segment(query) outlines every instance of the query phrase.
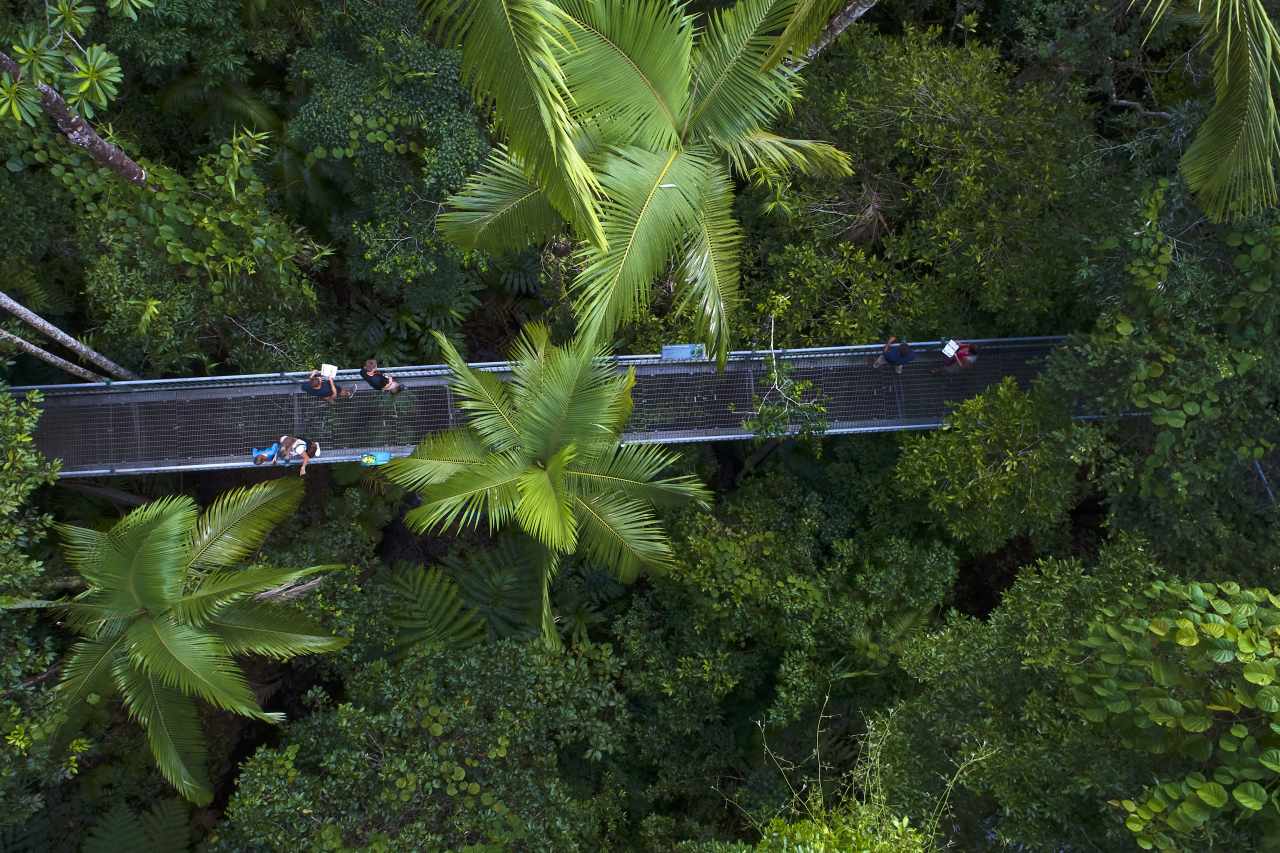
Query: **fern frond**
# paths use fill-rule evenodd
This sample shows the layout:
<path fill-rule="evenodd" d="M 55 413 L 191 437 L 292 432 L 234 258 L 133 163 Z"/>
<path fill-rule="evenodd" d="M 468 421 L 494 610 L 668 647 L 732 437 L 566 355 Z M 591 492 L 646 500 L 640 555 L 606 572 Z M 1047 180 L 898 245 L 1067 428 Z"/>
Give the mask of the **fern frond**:
<path fill-rule="evenodd" d="M 395 600 L 391 614 L 391 622 L 397 629 L 394 656 L 402 657 L 419 648 L 462 648 L 478 642 L 484 636 L 485 626 L 474 610 L 466 608 L 460 599 L 456 584 L 438 568 L 412 567 L 397 572 L 390 581 Z"/>

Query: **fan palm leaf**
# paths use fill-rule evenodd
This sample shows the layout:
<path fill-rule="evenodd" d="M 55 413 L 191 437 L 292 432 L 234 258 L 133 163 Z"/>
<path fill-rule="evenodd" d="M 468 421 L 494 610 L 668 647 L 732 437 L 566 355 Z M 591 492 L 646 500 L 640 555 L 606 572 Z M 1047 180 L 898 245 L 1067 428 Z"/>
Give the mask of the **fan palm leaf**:
<path fill-rule="evenodd" d="M 126 612 L 136 609 L 162 609 L 170 598 L 181 591 L 181 574 L 176 570 L 185 554 L 187 536 L 196 520 L 197 508 L 188 497 L 161 499 L 134 510 L 103 536 L 96 557 L 80 550 L 77 557 L 85 577 L 98 586 L 110 592 L 110 604 Z M 90 539 L 84 533 L 63 527 L 64 535 L 70 534 L 81 549 Z"/>
<path fill-rule="evenodd" d="M 668 540 L 658 520 L 648 505 L 617 493 L 574 495 L 574 503 L 579 522 L 579 541 L 581 550 L 589 557 L 611 568 L 623 582 L 631 582 L 647 568 L 660 567 L 670 562 L 671 552 Z"/>
<path fill-rule="evenodd" d="M 491 449 L 501 451 L 507 450 L 520 446 L 520 435 L 512 415 L 510 397 L 503 383 L 491 373 L 472 369 L 459 354 L 448 339 L 438 332 L 432 333 L 441 349 L 443 356 L 453 375 L 450 387 L 459 396 L 458 407 L 467 414 L 470 428 L 480 435 Z"/>
<path fill-rule="evenodd" d="M 798 94 L 795 72 L 782 67 L 763 69 L 776 41 L 774 34 L 784 26 L 791 6 L 790 0 L 741 0 L 732 7 L 712 13 L 708 25 L 695 46 L 692 71 L 694 92 L 685 121 L 687 129 L 683 138 L 693 141 L 708 141 L 723 147 L 741 136 L 772 124 Z"/>
<path fill-rule="evenodd" d="M 560 62 L 571 85 L 574 112 L 593 121 L 612 121 L 621 133 L 613 141 L 653 149 L 674 148 L 680 139 L 680 123 L 688 97 L 688 71 L 693 41 L 693 21 L 669 0 L 629 0 L 625 3 L 604 3 L 591 0 L 559 0 L 559 4 L 566 13 L 571 40 L 562 43 Z"/>
<path fill-rule="evenodd" d="M 519 499 L 518 483 L 526 468 L 526 460 L 514 453 L 498 454 L 491 454 L 482 462 L 468 467 L 443 482 L 425 487 L 419 491 L 423 503 L 406 514 L 405 521 L 408 526 L 418 532 L 446 528 L 453 525 L 477 526 L 482 517 L 487 517 L 491 530 L 498 528 L 512 516 Z"/>
<path fill-rule="evenodd" d="M 728 316 L 738 302 L 739 270 L 739 249 L 743 234 L 733 215 L 733 189 L 731 179 L 722 166 L 717 165 L 709 173 L 693 228 L 686 237 L 680 269 L 680 274 L 685 286 L 678 308 L 692 312 L 697 321 L 699 330 L 723 366 L 729 349 Z"/>
<path fill-rule="evenodd" d="M 470 176 L 462 191 L 449 198 L 450 210 L 438 217 L 438 226 L 445 237 L 461 247 L 495 252 L 517 250 L 555 234 L 563 225 L 563 220 L 539 186 L 528 178 L 524 168 L 504 146 L 498 146 L 492 151 L 479 171 Z"/>
<path fill-rule="evenodd" d="M 332 571 L 342 567 L 335 565 L 293 569 L 254 568 L 212 573 L 203 577 L 194 589 L 174 602 L 172 609 L 179 621 L 186 624 L 203 625 L 225 608 L 250 596 L 286 585 L 321 572 Z"/>
<path fill-rule="evenodd" d="M 564 217 L 578 225 L 596 244 L 604 245 L 596 203 L 599 188 L 596 179 L 574 145 L 576 123 L 569 112 L 571 99 L 557 55 L 560 44 L 570 38 L 565 14 L 550 0 L 421 0 L 420 7 L 442 30 L 446 44 L 461 46 L 462 74 L 477 99 L 490 99 L 514 151 L 518 151 L 538 184 L 547 189 L 548 197 Z"/>
<path fill-rule="evenodd" d="M 117 659 L 114 678 L 120 687 L 123 700 L 130 717 L 141 725 L 147 733 L 148 743 L 161 773 L 183 797 L 199 805 L 207 805 L 212 799 L 212 789 L 207 777 L 204 741 L 193 702 L 176 689 L 166 685 L 156 676 L 142 671 L 133 666 L 127 657 Z"/>
<path fill-rule="evenodd" d="M 410 456 L 390 460 L 382 469 L 389 479 L 396 484 L 412 491 L 418 491 L 429 485 L 443 482 L 468 467 L 483 462 L 487 455 L 485 446 L 475 432 L 469 429 L 458 429 L 429 436 L 418 445 Z"/>
<path fill-rule="evenodd" d="M 198 631 L 188 626 L 161 619 L 143 619 L 134 623 L 128 630 L 129 658 L 134 668 L 157 679 L 166 687 L 175 688 L 187 695 L 195 695 L 222 709 L 276 723 L 282 717 L 262 712 L 241 671 L 227 653 L 226 648 L 216 636 Z"/>
<path fill-rule="evenodd" d="M 745 176 L 760 174 L 768 176 L 781 175 L 793 170 L 802 174 L 834 177 L 843 177 L 853 174 L 848 156 L 831 145 L 819 141 L 787 138 L 759 129 L 735 137 L 722 147 L 736 173 Z"/>
<path fill-rule="evenodd" d="M 190 537 L 190 555 L 187 566 L 189 572 L 198 573 L 206 570 L 234 566 L 258 550 L 272 530 L 296 511 L 304 492 L 303 483 L 296 478 L 281 478 L 249 487 L 228 491 L 216 499 L 199 518 Z"/>
<path fill-rule="evenodd" d="M 201 517 L 190 498 L 165 498 L 134 510 L 105 533 L 61 527 L 71 561 L 89 582 L 89 589 L 71 601 L 49 603 L 67 613 L 67 624 L 86 637 L 70 650 L 58 689 L 67 717 L 66 731 L 78 726 L 89 695 L 119 692 L 131 716 L 145 728 L 154 759 L 164 776 L 187 798 L 206 804 L 212 797 L 203 767 L 204 748 L 192 699 L 197 697 L 216 707 L 269 722 L 280 722 L 282 715 L 263 712 L 231 654 L 258 653 L 279 657 L 340 647 L 344 641 L 322 635 L 311 625 L 304 636 L 266 605 L 245 600 L 261 592 L 331 568 L 231 570 L 231 564 L 256 551 L 271 529 L 296 509 L 301 490 L 292 481 L 277 481 L 224 494 Z M 222 569 L 204 574 L 200 567 Z"/>
<path fill-rule="evenodd" d="M 691 501 L 705 506 L 711 495 L 697 478 L 691 475 L 663 478 L 659 475 L 680 460 L 678 454 L 656 445 L 624 445 L 613 448 L 611 455 L 590 468 L 580 468 L 571 464 L 565 471 L 565 478 L 574 492 L 583 495 L 592 495 L 615 492 L 659 506 L 675 506 Z"/>
<path fill-rule="evenodd" d="M 62 701 L 69 705 L 76 705 L 86 700 L 90 694 L 106 695 L 113 692 L 112 672 L 119 658 L 126 654 L 128 646 L 127 637 L 123 631 L 112 637 L 96 638 L 79 641 L 72 646 L 63 669 L 63 676 L 58 688 Z"/>
<path fill-rule="evenodd" d="M 221 640 L 230 655 L 262 655 L 277 660 L 287 660 L 300 655 L 320 653 L 339 650 L 347 644 L 347 639 L 327 635 L 320 626 L 301 616 L 262 602 L 241 602 L 219 613 L 208 621 L 208 626 Z"/>
<path fill-rule="evenodd" d="M 1210 218 L 1219 221 L 1252 214 L 1277 203 L 1275 168 L 1280 159 L 1280 120 L 1275 97 L 1280 85 L 1280 38 L 1262 0 L 1198 0 L 1195 7 L 1200 17 L 1207 44 L 1214 46 L 1213 71 L 1215 102 L 1180 162 L 1181 170 Z M 1172 6 L 1170 0 L 1159 0 L 1146 4 L 1157 24 Z"/>
<path fill-rule="evenodd" d="M 577 540 L 577 525 L 571 504 L 571 497 L 565 486 L 565 468 L 573 459 L 576 448 L 572 444 L 562 447 L 548 462 L 545 467 L 536 464 L 527 468 L 518 480 L 519 499 L 515 509 L 516 519 L 522 529 L 548 549 L 555 552 L 570 552 L 575 548 Z"/>
<path fill-rule="evenodd" d="M 847 0 L 791 0 L 782 31 L 776 38 L 774 46 L 763 63 L 766 69 L 774 67 L 788 54 L 803 54 L 816 42 L 832 18 L 844 5 Z"/>
<path fill-rule="evenodd" d="M 537 374 L 521 378 L 517 370 L 521 406 L 518 421 L 526 451 L 539 460 L 548 460 L 567 443 L 587 445 L 610 437 L 606 423 L 612 405 L 617 396 L 620 379 L 606 359 L 607 349 L 594 347 L 589 339 L 581 338 L 562 348 L 555 348 L 539 360 L 540 367 Z"/>
<path fill-rule="evenodd" d="M 442 562 L 444 568 L 457 584 L 463 601 L 476 612 L 486 625 L 490 638 L 529 637 L 536 627 L 539 618 L 542 550 L 539 545 L 524 537 L 503 536 L 492 548 L 466 550 L 462 556 L 451 555 Z"/>
<path fill-rule="evenodd" d="M 623 321 L 638 316 L 647 308 L 652 282 L 665 271 L 675 250 L 694 225 L 704 183 L 710 168 L 709 152 L 697 149 L 656 153 L 632 146 L 614 150 L 601 166 L 601 182 L 607 194 L 603 209 L 603 222 L 609 246 L 604 250 L 586 246 L 577 259 L 583 267 L 573 285 L 582 323 L 587 333 L 603 340 Z"/>

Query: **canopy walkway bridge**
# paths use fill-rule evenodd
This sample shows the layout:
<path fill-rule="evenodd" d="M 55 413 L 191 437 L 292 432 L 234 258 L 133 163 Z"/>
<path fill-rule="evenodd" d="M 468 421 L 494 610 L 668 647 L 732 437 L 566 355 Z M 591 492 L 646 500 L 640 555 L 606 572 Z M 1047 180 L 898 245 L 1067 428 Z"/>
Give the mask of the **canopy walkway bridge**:
<path fill-rule="evenodd" d="M 464 419 L 448 386 L 448 367 L 432 365 L 385 369 L 404 385 L 404 392 L 394 396 L 369 389 L 355 370 L 341 371 L 336 381 L 357 391 L 352 398 L 329 403 L 300 393 L 304 373 L 293 373 L 17 387 L 13 394 L 41 391 L 43 413 L 36 432 L 36 445 L 46 457 L 62 459 L 62 477 L 103 476 L 252 467 L 251 448 L 265 446 L 286 433 L 320 442 L 323 455 L 312 464 L 355 460 L 375 450 L 406 456 L 425 435 L 461 424 Z M 913 344 L 919 356 L 898 375 L 889 367 L 876 370 L 870 364 L 882 347 L 873 345 L 732 353 L 722 371 L 712 362 L 643 355 L 614 357 L 618 370 L 636 370 L 633 413 L 623 438 L 628 443 L 689 443 L 752 438 L 742 422 L 754 412 L 754 399 L 765 392 L 773 359 L 788 366 L 791 379 L 808 381 L 824 406 L 828 435 L 938 428 L 951 406 L 1009 375 L 1026 386 L 1062 338 L 978 339 L 979 357 L 975 365 L 953 374 L 933 372 L 944 363 L 939 341 Z M 505 361 L 471 365 L 501 376 L 510 370 Z"/>

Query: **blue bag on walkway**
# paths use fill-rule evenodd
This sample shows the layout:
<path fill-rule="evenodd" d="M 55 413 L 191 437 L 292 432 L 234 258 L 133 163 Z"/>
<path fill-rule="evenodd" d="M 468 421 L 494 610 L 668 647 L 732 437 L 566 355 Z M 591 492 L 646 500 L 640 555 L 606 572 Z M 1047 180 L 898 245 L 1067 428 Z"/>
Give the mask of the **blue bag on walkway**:
<path fill-rule="evenodd" d="M 384 451 L 377 451 L 363 454 L 360 459 L 360 464 L 366 466 L 377 466 L 387 463 L 391 458 L 390 452 Z"/>

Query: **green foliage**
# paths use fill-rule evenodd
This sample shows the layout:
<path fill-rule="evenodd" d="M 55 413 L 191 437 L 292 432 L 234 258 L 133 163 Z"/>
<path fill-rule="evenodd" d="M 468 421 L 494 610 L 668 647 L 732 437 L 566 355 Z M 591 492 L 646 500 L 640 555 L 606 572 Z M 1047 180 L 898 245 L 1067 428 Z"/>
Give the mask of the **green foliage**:
<path fill-rule="evenodd" d="M 944 44 L 935 31 L 910 30 L 901 38 L 878 35 L 872 28 L 854 27 L 810 73 L 806 103 L 797 111 L 797 125 L 805 135 L 827 135 L 855 156 L 853 178 L 837 183 L 797 184 L 798 194 L 784 194 L 778 204 L 799 218 L 798 227 L 810 244 L 813 232 L 875 246 L 892 272 L 873 262 L 862 271 L 854 250 L 837 246 L 820 250 L 854 269 L 834 282 L 849 287 L 848 300 L 840 298 L 832 320 L 876 308 L 880 300 L 892 301 L 892 318 L 899 323 L 926 316 L 930 333 L 940 323 L 965 325 L 983 316 L 997 328 L 1028 334 L 1052 310 L 1057 323 L 1072 303 L 1072 273 L 1107 205 L 1092 192 L 1096 171 L 1081 160 L 1090 143 L 1085 111 L 1073 92 L 1056 97 L 1043 85 L 1012 86 L 1008 69 L 992 49 L 973 43 L 960 47 Z M 881 282 L 876 288 L 859 283 L 868 275 Z M 825 334 L 833 336 L 846 333 L 836 325 Z"/>
<path fill-rule="evenodd" d="M 1060 531 L 1077 499 L 1077 471 L 1087 455 L 1093 434 L 1086 428 L 1072 425 L 1066 412 L 1042 391 L 1022 392 L 1014 378 L 1007 377 L 1001 383 L 960 404 L 948 417 L 939 432 L 906 437 L 897 472 L 899 486 L 906 495 L 925 498 L 951 535 L 979 553 L 994 552 L 1015 536 L 1049 537 Z"/>
<path fill-rule="evenodd" d="M 156 370 L 184 370 L 196 358 L 208 365 L 220 356 L 247 370 L 311 363 L 319 349 L 319 336 L 312 321 L 317 297 L 304 267 L 319 268 L 328 251 L 270 211 L 264 186 L 254 173 L 253 162 L 267 151 L 264 135 L 240 131 L 215 154 L 204 158 L 191 178 L 156 165 L 149 168 L 150 189 L 139 188 L 104 175 L 81 154 L 45 133 L 23 132 L 17 161 L 26 169 L 47 171 L 67 191 L 81 214 L 81 239 L 88 253 L 102 252 L 85 286 L 101 335 L 138 347 L 137 359 L 149 361 Z M 219 347 L 204 343 L 211 335 L 226 342 Z"/>
<path fill-rule="evenodd" d="M 605 335 L 647 313 L 654 281 L 677 263 L 679 299 L 703 341 L 723 360 L 728 350 L 730 313 L 737 299 L 740 229 L 732 213 L 733 175 L 771 183 L 789 172 L 830 176 L 848 175 L 847 157 L 823 142 L 783 138 L 768 130 L 799 95 L 796 72 L 777 66 L 776 49 L 796 3 L 748 0 L 708 14 L 704 27 L 694 28 L 694 18 L 663 0 L 553 3 L 491 0 L 462 5 L 440 0 L 423 8 L 462 49 L 464 75 L 476 96 L 490 98 L 511 147 L 496 154 L 441 219 L 442 228 L 460 246 L 517 249 L 552 236 L 558 213 L 582 239 L 573 294 L 579 319 L 590 334 Z"/>
<path fill-rule="evenodd" d="M 1180 226 L 1181 207 L 1164 183 L 1147 195 L 1140 207 L 1138 228 L 1124 239 L 1111 241 L 1116 253 L 1114 278 L 1105 267 L 1095 272 L 1101 299 L 1111 303 L 1091 333 L 1051 368 L 1054 395 L 1076 398 L 1089 411 L 1110 417 L 1103 423 L 1110 442 L 1102 450 L 1101 480 L 1123 527 L 1142 531 L 1166 553 L 1170 564 L 1217 563 L 1241 581 L 1240 568 L 1257 573 L 1272 568 L 1278 544 L 1264 509 L 1247 491 L 1247 467 L 1275 445 L 1276 431 L 1270 408 L 1280 392 L 1276 372 L 1266 367 L 1280 360 L 1277 332 L 1280 328 L 1280 227 L 1262 223 L 1220 236 L 1213 233 L 1171 239 L 1167 229 Z"/>
<path fill-rule="evenodd" d="M 344 249 L 346 271 L 356 285 L 340 339 L 351 341 L 352 358 L 376 357 L 384 363 L 420 363 L 437 356 L 431 330 L 455 330 L 478 304 L 478 284 L 469 259 L 438 236 L 434 225 L 441 198 L 460 188 L 467 173 L 477 165 L 485 147 L 480 123 L 460 82 L 456 53 L 436 47 L 405 22 L 417 19 L 412 0 L 376 4 L 356 4 L 323 12 L 323 27 L 313 45 L 296 54 L 290 70 L 294 83 L 307 94 L 286 126 L 288 144 L 302 153 L 309 180 L 330 182 L 340 195 L 339 204 L 329 204 L 327 221 L 300 204 L 300 216 L 327 230 Z"/>
<path fill-rule="evenodd" d="M 82 853 L 114 853 L 121 850 L 137 851 L 141 853 L 179 853 L 188 849 L 190 834 L 188 807 L 180 800 L 169 799 L 160 801 L 141 814 L 134 813 L 118 802 L 94 827 L 86 837 L 81 848 Z"/>
<path fill-rule="evenodd" d="M 467 419 L 467 426 L 426 438 L 408 458 L 391 460 L 384 472 L 393 483 L 421 494 L 422 504 L 406 513 L 405 522 L 418 532 L 460 525 L 474 528 L 485 517 L 491 532 L 512 522 L 541 546 L 542 626 L 545 639 L 555 644 L 548 587 L 562 557 L 579 552 L 631 581 L 644 569 L 668 564 L 672 552 L 654 507 L 705 500 L 706 489 L 692 475 L 659 476 L 679 460 L 677 455 L 651 445 L 620 446 L 620 435 L 629 415 L 634 371 L 619 376 L 605 357 L 608 353 L 582 337 L 564 346 L 553 345 L 545 325 L 530 324 L 512 349 L 512 382 L 505 384 L 486 371 L 471 369 L 443 336 L 437 336 L 452 374 L 451 386 Z"/>
<path fill-rule="evenodd" d="M 1275 685 L 1277 656 L 1272 640 L 1280 621 L 1280 598 L 1263 588 L 1241 588 L 1237 583 L 1155 583 L 1140 593 L 1108 601 L 1076 648 L 1086 663 L 1068 675 L 1076 703 L 1085 719 L 1102 725 L 1128 749 L 1168 757 L 1168 766 L 1138 793 L 1112 802 L 1126 812 L 1125 823 L 1142 849 L 1185 850 L 1216 848 L 1240 832 L 1258 839 L 1274 838 L 1279 828 L 1273 809 L 1263 810 L 1280 772 L 1280 689 Z"/>
<path fill-rule="evenodd" d="M 50 684 L 46 679 L 56 661 L 56 644 L 37 622 L 34 610 L 0 610 L 0 682 L 3 686 L 0 701 L 0 826 L 20 825 L 41 808 L 40 787 L 71 774 L 77 767 L 75 752 L 65 754 L 52 749 L 53 726 L 50 722 Z M 0 530 L 0 601 L 29 598 L 42 584 L 43 564 L 37 557 L 39 547 L 53 520 L 31 505 L 35 492 L 55 480 L 57 464 L 46 461 L 35 448 L 32 434 L 39 419 L 38 394 L 18 400 L 0 382 L 0 516 L 6 520 Z"/>
<path fill-rule="evenodd" d="M 568 654 L 547 652 L 540 645 L 505 642 L 479 645 L 465 652 L 429 651 L 393 669 L 383 660 L 352 677 L 346 702 L 290 725 L 280 746 L 260 749 L 243 767 L 224 822 L 210 841 L 214 851 L 346 848 L 449 850 L 475 849 L 590 850 L 607 849 L 617 837 L 617 802 L 591 779 L 590 768 L 619 748 L 626 723 L 626 705 L 613 684 L 620 666 L 605 647 L 590 647 Z M 580 773 L 578 755 L 587 762 Z"/>
<path fill-rule="evenodd" d="M 282 715 L 263 712 L 232 656 L 257 653 L 283 661 L 297 655 L 339 649 L 346 641 L 326 636 L 307 621 L 287 616 L 258 596 L 326 569 L 323 565 L 302 570 L 234 569 L 297 506 L 302 486 L 287 478 L 224 494 L 200 516 L 190 498 L 164 498 L 133 511 L 105 533 L 81 527 L 60 527 L 66 558 L 88 584 L 88 589 L 70 601 L 52 604 L 65 612 L 67 624 L 84 638 L 72 646 L 59 686 L 62 701 L 71 712 L 118 692 L 133 719 L 143 726 L 160 772 L 188 799 L 206 805 L 213 796 L 205 775 L 205 749 L 193 697 L 216 707 L 267 722 L 278 722 Z"/>
<path fill-rule="evenodd" d="M 463 648 L 477 642 L 485 631 L 485 625 L 474 610 L 466 609 L 459 597 L 456 584 L 438 568 L 404 567 L 394 575 L 391 582 L 396 602 L 390 619 L 397 629 L 396 656 L 403 657 L 418 648 Z"/>
<path fill-rule="evenodd" d="M 986 621 L 953 615 L 943 630 L 908 643 L 899 663 L 918 684 L 918 689 L 876 724 L 887 728 L 883 757 L 883 781 L 891 806 L 922 826 L 950 805 L 950 836 L 961 849 L 982 849 L 992 832 L 1000 843 L 1042 850 L 1092 845 L 1105 850 L 1126 849 L 1129 834 L 1115 818 L 1105 801 L 1126 796 L 1150 780 L 1155 759 L 1121 749 L 1103 730 L 1085 721 L 1074 708 L 1069 680 L 1081 661 L 1072 644 L 1084 637 L 1096 609 L 1131 591 L 1141 590 L 1157 570 L 1142 544 L 1122 539 L 1111 544 L 1088 570 L 1075 560 L 1046 559 L 1023 569 Z M 987 757 L 972 766 L 948 793 L 955 767 L 980 754 Z"/>
<path fill-rule="evenodd" d="M 536 544 L 522 537 L 503 536 L 492 547 L 463 549 L 460 553 L 456 551 L 442 561 L 442 566 L 457 584 L 463 601 L 477 613 L 483 621 L 490 639 L 515 638 L 529 640 L 536 632 L 539 621 L 540 578 L 540 558 Z"/>

